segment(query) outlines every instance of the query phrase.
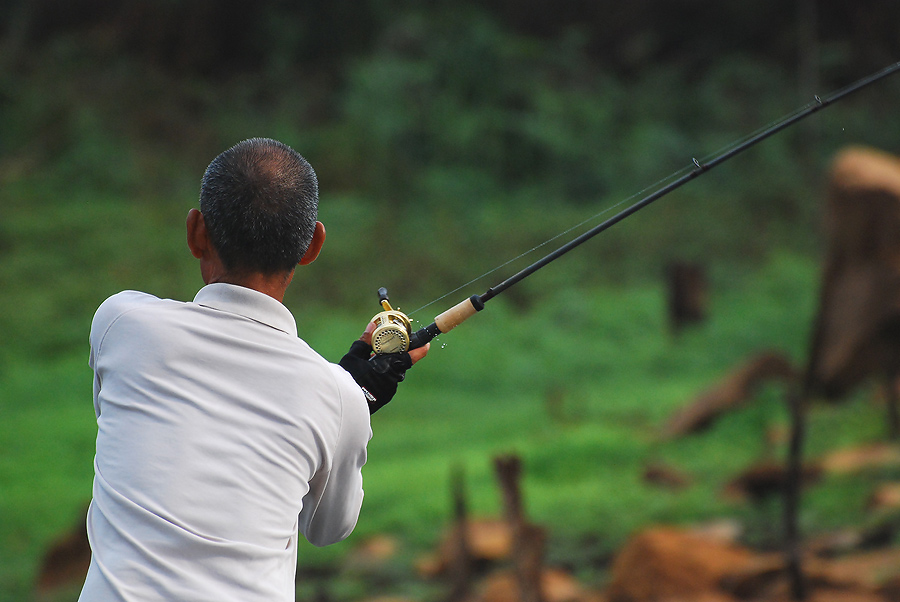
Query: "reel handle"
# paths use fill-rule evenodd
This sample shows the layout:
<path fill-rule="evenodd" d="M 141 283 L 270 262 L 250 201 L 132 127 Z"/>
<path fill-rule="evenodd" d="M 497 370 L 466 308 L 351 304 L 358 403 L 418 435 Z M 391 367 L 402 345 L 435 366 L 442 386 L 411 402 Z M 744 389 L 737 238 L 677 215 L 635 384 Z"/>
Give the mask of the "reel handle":
<path fill-rule="evenodd" d="M 378 289 L 378 295 L 380 303 L 384 311 L 394 311 L 390 304 L 388 294 L 386 287 L 382 287 Z"/>

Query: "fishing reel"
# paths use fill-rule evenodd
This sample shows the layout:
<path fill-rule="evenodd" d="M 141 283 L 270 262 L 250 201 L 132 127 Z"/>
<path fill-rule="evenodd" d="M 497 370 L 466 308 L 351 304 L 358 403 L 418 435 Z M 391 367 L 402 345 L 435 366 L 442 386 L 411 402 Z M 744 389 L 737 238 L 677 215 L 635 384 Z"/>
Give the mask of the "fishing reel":
<path fill-rule="evenodd" d="M 441 334 L 447 332 L 485 307 L 481 297 L 474 295 L 437 316 L 433 322 L 413 333 L 409 318 L 403 313 L 391 307 L 385 287 L 378 289 L 379 300 L 384 310 L 372 318 L 376 326 L 372 334 L 372 347 L 376 355 L 407 352 L 424 346 Z"/>
<path fill-rule="evenodd" d="M 410 320 L 405 314 L 391 307 L 386 288 L 382 287 L 378 290 L 379 300 L 384 311 L 377 314 L 372 319 L 376 326 L 372 334 L 372 346 L 375 354 L 401 353 L 409 350 L 411 341 L 413 335 Z"/>

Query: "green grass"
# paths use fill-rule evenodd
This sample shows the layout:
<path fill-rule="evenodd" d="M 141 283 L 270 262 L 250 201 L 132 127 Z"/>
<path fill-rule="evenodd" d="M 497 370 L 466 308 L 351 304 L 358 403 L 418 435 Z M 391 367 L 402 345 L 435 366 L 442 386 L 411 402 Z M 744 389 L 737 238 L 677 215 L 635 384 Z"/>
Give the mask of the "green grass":
<path fill-rule="evenodd" d="M 764 270 L 730 279 L 716 291 L 709 321 L 675 340 L 666 333 L 661 288 L 653 285 L 585 290 L 562 290 L 523 312 L 498 297 L 484 311 L 436 341 L 428 358 L 413 370 L 394 401 L 373 417 L 374 436 L 365 473 L 366 499 L 357 531 L 348 542 L 325 550 L 302 549 L 302 566 L 335 566 L 355 544 L 376 533 L 390 533 L 403 541 L 410 565 L 397 571 L 409 588 L 424 587 L 412 575 L 412 559 L 432 547 L 450 517 L 450 475 L 462 469 L 473 514 L 498 515 L 502 509 L 493 473 L 492 458 L 498 454 L 518 453 L 524 461 L 523 488 L 528 515 L 551 528 L 550 556 L 591 569 L 589 558 L 607 556 L 635 529 L 657 522 L 682 524 L 733 515 L 752 529 L 768 528 L 767 539 L 777 538 L 777 511 L 729 504 L 720 492 L 735 473 L 766 454 L 765 431 L 787 421 L 778 386 L 763 390 L 752 405 L 719 421 L 707 432 L 683 440 L 660 442 L 657 431 L 665 417 L 748 355 L 769 348 L 782 349 L 796 359 L 801 358 L 814 305 L 814 263 L 793 257 L 776 257 Z M 87 358 L 73 354 L 56 360 L 7 363 L 0 377 L 0 450 L 0 599 L 26 600 L 39 557 L 53 539 L 71 526 L 89 499 L 94 430 Z M 865 391 L 848 404 L 815 409 L 809 444 L 811 454 L 883 436 L 883 414 Z M 858 478 L 829 481 L 807 497 L 803 521 L 808 530 L 828 529 L 863 519 L 862 500 L 869 482 Z M 307 340 L 336 360 L 367 317 L 331 313 L 300 320 Z M 695 485 L 680 491 L 661 490 L 642 482 L 642 470 L 652 461 L 663 461 L 691 475 Z"/>
<path fill-rule="evenodd" d="M 91 406 L 91 374 L 84 357 L 43 363 L 6 364 L 0 379 L 0 415 L 2 419 L 0 430 L 0 555 L 0 600 L 25 600 L 39 560 L 50 542 L 69 531 L 82 514 L 91 494 L 92 460 L 96 427 Z"/>
<path fill-rule="evenodd" d="M 92 312 L 105 297 L 126 287 L 189 300 L 201 282 L 182 237 L 184 215 L 196 200 L 201 172 L 215 153 L 251 134 L 279 137 L 308 156 L 319 172 L 328 242 L 319 261 L 299 273 L 286 298 L 306 339 L 327 357 L 337 360 L 377 308 L 373 291 L 387 285 L 394 303 L 407 312 L 628 197 L 652 182 L 795 107 L 784 94 L 793 85 L 782 69 L 721 58 L 703 86 L 681 67 L 666 65 L 623 81 L 553 44 L 510 38 L 483 22 L 476 27 L 428 27 L 409 54 L 391 44 L 334 74 L 340 85 L 318 90 L 328 111 L 314 110 L 304 72 L 276 78 L 248 74 L 226 81 L 179 77 L 126 57 L 98 57 L 77 37 L 38 48 L 25 69 L 0 76 L 4 118 L 0 122 L 0 441 L 0 601 L 27 601 L 43 550 L 78 519 L 90 495 L 94 426 L 86 341 Z M 300 566 L 336 568 L 354 544 L 375 533 L 390 532 L 406 544 L 392 575 L 405 577 L 404 592 L 427 595 L 429 588 L 413 578 L 412 559 L 432 546 L 450 516 L 449 474 L 464 470 L 473 513 L 498 514 L 501 506 L 490 460 L 497 454 L 516 453 L 523 457 L 525 505 L 532 518 L 551 527 L 550 555 L 594 576 L 599 565 L 633 530 L 647 524 L 737 516 L 764 542 L 777 530 L 777 508 L 733 506 L 721 499 L 720 490 L 735 473 L 766 453 L 765 430 L 787 422 L 778 386 L 764 390 L 752 404 L 691 439 L 661 443 L 656 430 L 669 414 L 750 354 L 775 347 L 802 361 L 819 280 L 814 255 L 826 162 L 845 143 L 865 143 L 891 149 L 897 138 L 892 88 L 885 86 L 818 117 L 814 145 L 798 129 L 779 136 L 626 222 L 491 301 L 486 310 L 435 342 L 429 358 L 411 372 L 397 399 L 374 417 L 363 514 L 349 543 L 303 552 Z M 659 274 L 672 259 L 708 261 L 714 292 L 710 320 L 676 340 L 667 334 Z M 815 409 L 809 453 L 883 437 L 883 415 L 867 390 L 846 404 Z M 868 485 L 886 474 L 830 480 L 804 498 L 804 528 L 814 531 L 859 521 Z M 652 461 L 666 461 L 695 478 L 693 487 L 675 492 L 648 487 L 641 470 Z M 538 258 L 532 254 L 413 315 L 421 322 Z M 373 592 L 351 579 L 330 593 L 342 600 Z M 761 82 L 759 90 L 734 95 L 734 81 Z M 484 56 L 499 64 L 484 71 Z"/>

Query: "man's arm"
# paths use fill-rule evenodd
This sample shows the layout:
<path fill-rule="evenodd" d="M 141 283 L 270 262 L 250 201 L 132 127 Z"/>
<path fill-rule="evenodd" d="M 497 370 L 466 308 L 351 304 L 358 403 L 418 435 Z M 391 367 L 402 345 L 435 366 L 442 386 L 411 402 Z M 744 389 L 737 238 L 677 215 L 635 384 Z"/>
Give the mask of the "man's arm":
<path fill-rule="evenodd" d="M 158 299 L 154 296 L 141 292 L 128 290 L 116 294 L 106 299 L 98 308 L 93 317 L 89 337 L 90 347 L 89 366 L 94 371 L 93 388 L 93 400 L 95 415 L 99 418 L 101 412 L 100 401 L 101 379 L 98 367 L 98 363 L 102 348 L 103 340 L 115 321 L 125 313 L 141 306 L 141 304 L 150 303 Z"/>
<path fill-rule="evenodd" d="M 366 461 L 366 446 L 372 435 L 369 414 L 390 400 L 402 375 L 378 374 L 368 359 L 372 353 L 371 338 L 375 325 L 370 323 L 359 340 L 354 343 L 358 354 L 348 353 L 338 367 L 332 364 L 342 397 L 343 411 L 341 429 L 330 468 L 319 472 L 310 482 L 310 490 L 304 498 L 300 519 L 300 531 L 313 545 L 322 546 L 341 541 L 351 533 L 356 524 L 363 497 L 361 470 Z M 429 344 L 410 352 L 406 368 L 426 356 Z M 381 399 L 376 406 L 370 398 L 363 396 L 364 386 L 360 381 L 376 388 Z"/>
<path fill-rule="evenodd" d="M 345 372 L 334 365 L 335 376 L 340 386 L 343 410 L 340 432 L 328 466 L 319 471 L 310 482 L 310 489 L 303 501 L 303 508 L 300 515 L 300 532 L 315 546 L 325 546 L 345 539 L 355 527 L 363 500 L 362 474 L 361 470 L 367 459 L 366 446 L 372 435 L 370 425 L 368 408 L 361 393 Z"/>

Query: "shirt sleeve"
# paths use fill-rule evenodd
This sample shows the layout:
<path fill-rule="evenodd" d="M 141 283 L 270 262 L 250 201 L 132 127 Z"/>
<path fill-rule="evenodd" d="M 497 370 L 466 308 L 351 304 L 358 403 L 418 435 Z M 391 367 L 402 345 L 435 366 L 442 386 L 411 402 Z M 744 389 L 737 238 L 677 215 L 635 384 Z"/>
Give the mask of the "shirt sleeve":
<path fill-rule="evenodd" d="M 335 447 L 330 468 L 317 473 L 310 482 L 310 489 L 303 501 L 303 508 L 300 515 L 300 530 L 309 542 L 317 546 L 324 546 L 344 540 L 355 529 L 363 499 L 362 468 L 367 458 L 366 446 L 372 435 L 369 411 L 362 392 L 349 375 L 339 366 L 331 365 L 340 389 L 342 409 L 341 427 Z"/>
<path fill-rule="evenodd" d="M 118 293 L 105 300 L 98 308 L 93 317 L 89 337 L 90 347 L 89 366 L 94 371 L 93 388 L 93 403 L 95 411 L 95 415 L 99 418 L 101 410 L 100 405 L 101 376 L 97 366 L 102 347 L 103 340 L 110 328 L 120 316 L 143 303 L 151 302 L 157 298 L 146 293 L 131 290 Z"/>

